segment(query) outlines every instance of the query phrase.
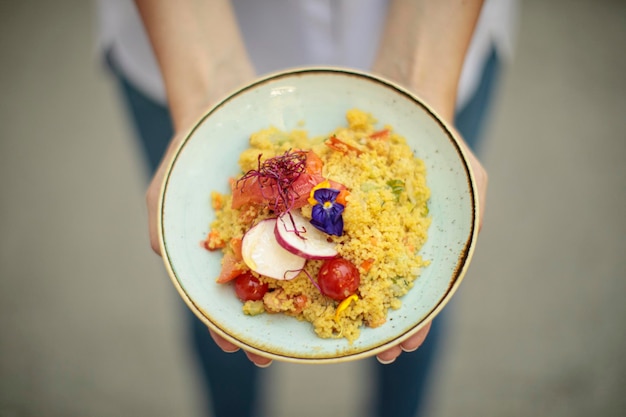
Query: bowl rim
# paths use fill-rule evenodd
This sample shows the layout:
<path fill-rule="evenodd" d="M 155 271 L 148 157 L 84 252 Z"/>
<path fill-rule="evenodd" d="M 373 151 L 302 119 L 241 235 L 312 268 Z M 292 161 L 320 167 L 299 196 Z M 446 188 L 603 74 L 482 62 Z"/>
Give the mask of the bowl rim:
<path fill-rule="evenodd" d="M 449 302 L 463 280 L 473 257 L 479 230 L 480 201 L 474 172 L 469 160 L 469 152 L 456 130 L 449 125 L 432 107 L 416 94 L 393 81 L 374 73 L 346 67 L 332 66 L 303 66 L 272 72 L 262 76 L 229 92 L 214 104 L 208 107 L 186 131 L 174 150 L 173 156 L 167 163 L 158 196 L 157 219 L 158 236 L 160 253 L 170 280 L 189 309 L 211 330 L 231 343 L 248 352 L 274 360 L 301 364 L 340 363 L 371 357 L 401 343 L 421 330 L 435 318 Z M 164 206 L 168 183 L 180 154 L 195 132 L 210 116 L 232 99 L 260 85 L 287 77 L 316 74 L 336 74 L 368 79 L 396 91 L 424 109 L 446 134 L 459 156 L 468 182 L 470 205 L 472 210 L 470 232 L 457 258 L 457 262 L 447 288 L 439 301 L 416 325 L 394 338 L 377 346 L 365 350 L 334 357 L 294 357 L 263 350 L 248 344 L 230 335 L 209 319 L 201 307 L 194 302 L 181 286 L 170 260 L 164 236 Z"/>

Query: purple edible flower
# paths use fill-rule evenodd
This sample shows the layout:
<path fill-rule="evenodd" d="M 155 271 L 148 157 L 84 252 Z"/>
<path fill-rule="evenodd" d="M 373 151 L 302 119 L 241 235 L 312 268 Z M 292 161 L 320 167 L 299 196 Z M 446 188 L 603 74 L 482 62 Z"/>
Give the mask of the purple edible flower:
<path fill-rule="evenodd" d="M 312 208 L 312 220 L 309 222 L 318 229 L 330 235 L 334 235 L 341 236 L 343 232 L 343 222 L 342 213 L 344 209 L 343 205 L 335 202 L 340 190 L 326 188 L 316 189 L 313 196 L 317 203 Z"/>

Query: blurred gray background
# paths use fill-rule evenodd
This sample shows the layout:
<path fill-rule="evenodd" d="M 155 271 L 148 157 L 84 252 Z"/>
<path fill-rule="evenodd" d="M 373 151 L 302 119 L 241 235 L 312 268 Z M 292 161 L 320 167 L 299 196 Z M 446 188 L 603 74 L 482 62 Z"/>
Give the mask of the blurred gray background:
<path fill-rule="evenodd" d="M 428 416 L 626 416 L 626 163 L 626 1 L 534 1 L 523 2 L 516 60 L 507 70 L 482 155 L 491 177 L 486 222 L 472 268 L 450 308 L 448 339 L 429 395 Z M 0 3 L 0 323 L 0 416 L 199 416 L 201 398 L 196 371 L 185 344 L 181 315 L 183 307 L 158 258 L 149 250 L 143 196 L 147 179 L 114 85 L 102 69 L 93 41 L 94 20 L 91 2 L 8 1 Z M 265 394 L 270 417 L 359 416 L 368 374 L 360 364 L 308 367 L 275 363 L 268 371 Z"/>

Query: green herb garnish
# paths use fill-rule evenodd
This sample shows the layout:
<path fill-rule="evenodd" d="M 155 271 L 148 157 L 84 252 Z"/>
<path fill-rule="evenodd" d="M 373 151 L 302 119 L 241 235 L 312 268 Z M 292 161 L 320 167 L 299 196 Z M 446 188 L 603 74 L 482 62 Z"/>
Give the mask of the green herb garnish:
<path fill-rule="evenodd" d="M 386 185 L 390 187 L 392 192 L 395 196 L 397 201 L 399 200 L 400 196 L 405 189 L 405 185 L 404 181 L 396 179 L 392 179 L 392 180 L 387 181 Z"/>

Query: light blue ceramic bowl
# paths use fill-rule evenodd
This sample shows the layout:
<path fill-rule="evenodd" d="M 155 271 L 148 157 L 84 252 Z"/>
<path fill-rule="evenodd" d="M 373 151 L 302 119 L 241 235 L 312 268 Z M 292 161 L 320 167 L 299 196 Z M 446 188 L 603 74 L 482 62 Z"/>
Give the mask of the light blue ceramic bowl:
<path fill-rule="evenodd" d="M 458 288 L 472 256 L 478 230 L 478 199 L 471 169 L 454 133 L 422 100 L 392 83 L 369 74 L 334 68 L 304 68 L 270 75 L 236 91 L 207 112 L 198 122 L 181 144 L 165 176 L 159 208 L 159 228 L 163 258 L 174 285 L 189 307 L 210 328 L 238 346 L 273 359 L 305 363 L 338 362 L 358 359 L 373 355 L 408 338 L 438 314 Z M 425 161 L 427 168 L 427 182 L 432 194 L 429 204 L 432 221 L 427 242 L 420 253 L 432 262 L 422 273 L 412 290 L 402 299 L 403 305 L 398 311 L 390 310 L 387 323 L 377 329 L 363 328 L 360 338 L 352 344 L 343 339 L 319 339 L 310 324 L 279 314 L 264 314 L 252 317 L 243 314 L 241 304 L 230 285 L 219 285 L 214 282 L 220 270 L 221 252 L 211 253 L 200 246 L 215 215 L 210 204 L 210 191 L 228 192 L 228 178 L 239 174 L 238 156 L 247 147 L 250 134 L 272 125 L 283 130 L 305 127 L 311 135 L 325 134 L 345 123 L 346 110 L 357 108 L 372 113 L 381 123 L 388 124 L 405 137 L 417 156 Z"/>

